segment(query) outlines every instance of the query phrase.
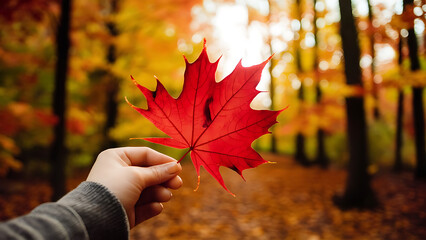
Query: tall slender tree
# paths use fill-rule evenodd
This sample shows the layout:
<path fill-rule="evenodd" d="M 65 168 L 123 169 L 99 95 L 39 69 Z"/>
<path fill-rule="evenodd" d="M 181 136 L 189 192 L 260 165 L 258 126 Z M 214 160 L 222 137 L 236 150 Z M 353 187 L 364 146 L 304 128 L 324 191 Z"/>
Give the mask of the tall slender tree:
<path fill-rule="evenodd" d="M 426 178 L 426 165 L 425 142 L 425 128 L 424 117 L 423 94 L 423 87 L 412 87 L 413 95 L 412 101 L 413 109 L 414 128 L 415 136 L 415 143 L 416 161 L 415 178 Z M 420 63 L 418 53 L 418 44 L 417 39 L 414 28 L 414 23 L 409 23 L 410 27 L 408 30 L 407 42 L 409 51 L 410 67 L 411 71 L 416 71 L 420 69 Z M 407 15 L 411 15 L 414 8 L 414 0 L 404 0 L 403 3 L 404 8 L 404 12 L 407 12 Z"/>
<path fill-rule="evenodd" d="M 117 98 L 120 88 L 119 78 L 112 72 L 108 71 L 105 77 L 105 95 L 106 99 L 104 108 L 106 117 L 105 124 L 103 129 L 104 141 L 102 148 L 106 149 L 107 148 L 116 147 L 117 144 L 109 135 L 110 130 L 115 127 L 117 119 L 118 111 L 118 106 L 119 104 Z M 114 20 L 114 15 L 118 14 L 119 6 L 119 0 L 110 0 L 106 2 L 106 9 L 109 16 L 108 20 L 105 25 L 112 39 L 116 38 L 119 34 L 119 29 L 118 31 L 117 25 Z M 107 47 L 107 51 L 106 60 L 108 65 L 111 66 L 116 62 L 117 56 L 117 49 L 113 40 Z"/>
<path fill-rule="evenodd" d="M 296 145 L 295 154 L 295 159 L 303 165 L 307 165 L 308 164 L 308 160 L 305 151 L 305 137 L 302 132 L 298 131 L 296 135 L 296 140 L 295 147 Z M 303 69 L 301 59 L 300 40 L 299 42 L 300 37 L 299 35 L 299 39 L 295 41 L 295 59 L 296 69 L 298 73 L 302 73 Z M 300 79 L 301 82 L 299 91 L 298 92 L 299 108 L 299 112 L 301 115 L 303 105 L 304 97 L 304 83 L 303 79 Z M 301 0 L 296 0 L 296 17 L 299 22 L 301 27 L 301 21 L 302 17 L 301 10 Z"/>
<path fill-rule="evenodd" d="M 373 7 L 371 3 L 371 0 L 367 0 L 368 10 L 368 16 L 370 28 L 370 31 L 368 31 L 368 35 L 370 46 L 371 60 L 372 58 L 371 65 L 371 75 L 372 93 L 374 100 L 373 115 L 377 120 L 380 116 L 380 113 L 378 105 L 378 87 L 374 79 L 375 79 L 376 68 L 375 63 L 376 65 L 375 48 L 375 40 L 374 33 L 375 35 L 373 22 L 374 18 Z"/>
<path fill-rule="evenodd" d="M 271 101 L 271 107 L 270 105 L 271 110 L 275 110 L 275 79 L 272 73 L 274 68 L 276 65 L 276 58 L 275 60 L 274 57 L 269 61 L 270 86 L 269 92 Z M 271 131 L 271 152 L 276 153 L 277 151 L 277 139 L 275 131 Z M 271 21 L 272 13 L 273 9 L 271 0 L 268 0 L 269 8 L 268 18 L 267 19 L 269 23 Z M 269 34 L 269 40 L 268 42 L 271 54 L 274 54 L 272 43 L 272 34 Z"/>
<path fill-rule="evenodd" d="M 394 171 L 398 172 L 402 170 L 403 166 L 402 155 L 403 133 L 403 124 L 404 102 L 404 94 L 403 89 L 399 89 L 398 92 L 397 110 L 396 129 L 395 155 L 394 170 Z M 402 66 L 403 56 L 402 50 L 403 42 L 403 38 L 400 34 L 399 38 L 398 47 L 398 64 L 400 72 L 402 71 Z"/>
<path fill-rule="evenodd" d="M 347 96 L 346 100 L 347 128 L 349 153 L 348 174 L 344 195 L 340 197 L 335 197 L 335 201 L 341 208 L 362 207 L 370 207 L 376 205 L 376 200 L 370 185 L 370 177 L 367 171 L 368 161 L 367 135 L 366 116 L 364 106 L 364 100 L 363 96 Z M 351 0 L 339 0 L 341 20 L 340 30 L 342 41 L 342 46 L 344 54 L 344 64 L 346 79 L 346 83 L 351 86 L 358 87 L 363 87 L 361 71 L 359 63 L 360 57 L 360 51 L 357 32 L 352 11 Z"/>
<path fill-rule="evenodd" d="M 66 162 L 65 144 L 66 98 L 66 85 L 68 66 L 70 43 L 69 34 L 70 24 L 71 4 L 72 0 L 62 0 L 61 5 L 61 14 L 58 27 L 56 39 L 56 51 L 57 57 L 55 71 L 53 99 L 53 113 L 57 118 L 57 122 L 54 128 L 54 137 L 52 142 L 50 155 L 51 175 L 50 180 L 53 190 L 52 200 L 58 200 L 66 191 L 65 182 L 66 178 L 65 174 Z"/>
<path fill-rule="evenodd" d="M 314 50 L 313 65 L 314 75 L 316 86 L 315 85 L 316 91 L 316 104 L 320 105 L 322 97 L 322 93 L 320 83 L 319 60 L 318 37 L 318 30 L 316 22 L 317 22 L 317 12 L 315 8 L 317 1 L 318 0 L 314 0 L 313 3 L 314 18 L 313 19 L 313 32 L 315 40 Z M 325 132 L 320 125 L 317 131 L 317 146 L 316 161 L 322 168 L 327 168 L 329 164 L 329 161 L 326 155 L 325 146 Z"/>

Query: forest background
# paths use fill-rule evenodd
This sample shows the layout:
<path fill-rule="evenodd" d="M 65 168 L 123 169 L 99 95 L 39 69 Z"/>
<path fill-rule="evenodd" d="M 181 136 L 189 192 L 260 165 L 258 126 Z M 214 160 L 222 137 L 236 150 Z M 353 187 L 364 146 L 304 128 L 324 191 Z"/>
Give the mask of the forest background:
<path fill-rule="evenodd" d="M 43 0 L 5 0 L 0 9 L 0 191 L 5 200 L 10 193 L 22 192 L 16 182 L 34 181 L 49 182 L 43 200 L 56 199 L 67 191 L 67 181 L 90 168 L 99 152 L 109 147 L 126 146 L 148 146 L 178 159 L 183 155 L 182 151 L 163 147 L 138 140 L 128 140 L 135 137 L 164 136 L 151 123 L 129 107 L 124 98 L 141 107 L 146 106 L 146 101 L 130 81 L 130 74 L 141 84 L 155 90 L 155 74 L 173 97 L 177 97 L 182 89 L 185 66 L 182 54 L 191 62 L 200 54 L 205 37 L 211 62 L 221 57 L 216 77 L 218 82 L 230 73 L 241 58 L 244 66 L 258 64 L 274 54 L 269 64 L 265 67 L 258 90 L 265 91 L 258 95 L 251 105 L 256 109 L 278 109 L 289 106 L 278 118 L 279 123 L 272 128 L 272 134 L 264 136 L 254 142 L 253 147 L 263 153 L 269 152 L 302 166 L 345 171 L 342 194 L 333 198 L 334 204 L 342 209 L 355 207 L 372 209 L 380 205 L 371 186 L 371 176 L 390 171 L 409 174 L 416 180 L 426 178 L 424 111 L 425 61 L 426 41 L 425 34 L 426 4 L 424 0 L 385 1 L 379 0 L 290 0 L 283 1 L 265 0 L 160 0 L 154 1 L 120 0 L 98 0 L 94 1 L 72 0 L 53 1 Z M 1 219 L 6 219 L 18 213 L 3 206 Z"/>

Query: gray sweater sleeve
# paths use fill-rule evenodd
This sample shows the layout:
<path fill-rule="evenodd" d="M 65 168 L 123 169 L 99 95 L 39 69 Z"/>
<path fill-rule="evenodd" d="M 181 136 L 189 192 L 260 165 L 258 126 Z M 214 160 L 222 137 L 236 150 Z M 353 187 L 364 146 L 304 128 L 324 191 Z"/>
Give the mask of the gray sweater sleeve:
<path fill-rule="evenodd" d="M 105 187 L 97 183 L 87 181 L 82 183 L 75 189 L 66 195 L 57 202 L 43 204 L 34 209 L 31 213 L 0 224 L 0 239 L 95 239 L 128 239 L 129 233 L 129 225 L 125 211 L 118 199 Z"/>

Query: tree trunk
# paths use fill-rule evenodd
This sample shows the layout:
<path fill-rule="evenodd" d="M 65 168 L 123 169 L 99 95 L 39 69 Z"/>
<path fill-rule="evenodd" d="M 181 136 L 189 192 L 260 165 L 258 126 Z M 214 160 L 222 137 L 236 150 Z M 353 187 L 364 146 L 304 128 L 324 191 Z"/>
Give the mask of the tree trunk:
<path fill-rule="evenodd" d="M 372 93 L 374 100 L 373 115 L 376 120 L 380 118 L 380 113 L 378 105 L 378 87 L 375 81 L 374 81 L 376 69 L 375 66 L 375 50 L 374 46 L 375 44 L 375 40 L 374 35 L 375 31 L 369 31 L 368 34 L 370 45 L 371 59 L 372 57 L 371 68 L 371 75 L 372 89 Z M 368 8 L 368 17 L 371 28 L 373 28 L 373 12 L 370 0 L 367 0 Z"/>
<path fill-rule="evenodd" d="M 370 185 L 370 177 L 367 172 L 368 162 L 367 135 L 366 126 L 364 104 L 364 99 L 361 97 L 346 97 L 346 103 L 347 121 L 349 153 L 348 175 L 347 179 L 346 188 L 344 194 L 340 199 L 336 199 L 336 203 L 343 208 L 350 208 L 357 207 L 361 208 L 368 207 L 372 207 L 376 205 L 376 200 Z"/>
<path fill-rule="evenodd" d="M 305 165 L 305 166 L 309 164 L 309 162 L 305 152 L 305 136 L 299 131 L 296 136 L 296 143 L 295 158 L 300 164 Z M 298 93 L 298 97 L 301 108 L 303 107 L 304 101 L 303 103 L 304 97 L 304 92 L 303 81 L 301 78 L 301 85 Z M 302 110 L 299 109 L 299 115 L 302 115 Z M 298 60 L 301 57 L 297 57 Z M 301 54 L 296 54 L 299 55 Z"/>
<path fill-rule="evenodd" d="M 376 199 L 370 185 L 370 177 L 367 171 L 368 163 L 367 134 L 366 117 L 364 107 L 364 98 L 359 96 L 351 96 L 346 98 L 347 128 L 349 152 L 348 174 L 345 192 L 343 196 L 334 198 L 336 204 L 343 208 L 362 207 L 372 207 L 376 205 Z M 341 20 L 340 30 L 342 39 L 342 44 L 344 55 L 344 61 L 346 80 L 347 85 L 362 86 L 361 71 L 359 63 L 360 56 L 360 52 L 357 33 L 352 12 L 351 0 L 339 0 Z"/>
<path fill-rule="evenodd" d="M 399 172 L 403 169 L 402 153 L 403 135 L 403 120 L 404 104 L 403 106 L 404 98 L 404 94 L 402 90 L 399 90 L 398 97 L 397 117 L 396 132 L 395 156 L 394 169 L 394 171 Z"/>
<path fill-rule="evenodd" d="M 274 80 L 272 74 L 272 70 L 275 65 L 275 60 L 272 58 L 270 61 L 270 67 L 269 71 L 271 76 L 270 89 L 271 107 L 270 105 L 271 110 L 274 110 L 275 106 L 274 95 L 275 88 L 274 84 Z M 273 153 L 277 153 L 277 140 L 275 132 L 271 130 L 271 152 Z"/>
<path fill-rule="evenodd" d="M 119 83 L 119 79 L 113 73 L 109 71 L 106 77 L 106 93 L 105 109 L 106 119 L 103 131 L 104 139 L 102 146 L 102 150 L 115 147 L 118 145 L 116 141 L 111 138 L 109 134 L 110 130 L 114 128 L 116 124 L 118 113 L 118 105 L 117 96 L 119 92 L 120 87 Z M 111 43 L 108 47 L 107 55 L 106 58 L 108 65 L 112 66 L 116 62 L 117 54 L 115 43 Z M 113 37 L 117 37 L 119 35 L 119 31 L 117 28 L 116 24 L 113 20 L 106 23 L 106 26 L 110 35 Z M 118 12 L 118 0 L 110 0 L 109 9 L 110 14 L 113 15 Z"/>
<path fill-rule="evenodd" d="M 326 154 L 325 147 L 325 134 L 324 130 L 320 128 L 317 132 L 317 158 L 316 160 L 319 165 L 323 168 L 325 169 L 326 168 L 329 166 L 329 160 Z"/>
<path fill-rule="evenodd" d="M 303 165 L 308 165 L 308 160 L 305 151 L 305 136 L 299 131 L 296 135 L 296 140 L 295 147 L 296 145 L 295 153 L 295 157 L 296 161 L 297 161 Z M 295 52 L 295 56 L 296 68 L 298 73 L 302 73 L 303 71 L 300 54 L 301 56 L 300 49 L 300 40 L 296 41 Z M 299 115 L 302 115 L 302 109 L 304 102 L 304 88 L 303 79 L 300 79 L 301 83 L 300 88 L 298 94 L 298 99 L 301 107 L 299 107 Z M 301 11 L 300 13 L 301 5 L 301 0 L 296 0 L 297 17 L 299 22 L 301 22 Z"/>
<path fill-rule="evenodd" d="M 66 165 L 65 140 L 65 133 L 66 95 L 66 82 L 68 67 L 68 60 L 70 44 L 69 36 L 71 4 L 71 0 L 62 0 L 61 7 L 61 14 L 56 39 L 56 47 L 57 57 L 55 69 L 55 86 L 53 94 L 53 113 L 57 118 L 57 122 L 54 127 L 54 136 L 50 153 L 50 183 L 53 189 L 52 200 L 54 201 L 58 199 L 67 192 L 65 184 L 66 179 L 65 172 Z"/>
<path fill-rule="evenodd" d="M 413 106 L 414 128 L 415 133 L 416 155 L 416 164 L 415 177 L 421 179 L 426 179 L 426 169 L 425 146 L 425 129 L 424 120 L 423 97 L 423 88 L 419 87 L 413 87 Z"/>
<path fill-rule="evenodd" d="M 317 0 L 314 0 L 313 4 L 314 10 L 313 8 L 314 13 L 313 24 L 313 32 L 315 40 L 314 51 L 314 64 L 313 68 L 316 86 L 316 101 L 317 105 L 320 105 L 322 96 L 322 93 L 320 85 L 319 66 L 319 60 L 318 37 L 317 39 L 318 30 L 316 25 L 317 17 L 317 13 L 315 7 Z M 329 164 L 328 156 L 326 156 L 325 145 L 325 132 L 320 126 L 317 132 L 317 145 L 316 162 L 323 168 L 327 168 Z"/>
<path fill-rule="evenodd" d="M 425 144 L 425 134 L 423 100 L 423 87 L 412 87 L 413 96 L 412 100 L 414 124 L 415 140 L 416 163 L 415 176 L 417 178 L 426 178 L 426 167 Z M 417 39 L 413 28 L 408 30 L 409 33 L 407 41 L 408 44 L 410 61 L 411 71 L 416 71 L 420 69 L 420 66 L 418 54 L 418 48 Z"/>
<path fill-rule="evenodd" d="M 425 179 L 426 177 L 426 165 L 425 142 L 425 127 L 424 118 L 423 95 L 423 87 L 412 87 L 413 95 L 412 101 L 413 109 L 414 128 L 415 136 L 415 142 L 416 160 L 416 164 L 415 177 Z M 418 53 L 418 47 L 417 38 L 413 27 L 408 30 L 408 36 L 407 40 L 409 51 L 410 65 L 411 71 L 416 71 L 420 69 L 420 63 Z M 405 11 L 406 5 L 413 5 L 413 0 L 404 0 L 403 2 Z"/>
<path fill-rule="evenodd" d="M 271 102 L 270 110 L 274 110 L 275 108 L 275 80 L 273 75 L 272 72 L 276 64 L 276 60 L 273 58 L 271 58 L 270 63 L 269 71 L 270 77 L 270 87 L 269 91 Z M 270 149 L 272 153 L 277 153 L 277 142 L 276 133 L 273 131 L 271 131 L 271 147 Z M 271 55 L 274 54 L 272 44 L 272 34 L 269 34 L 269 46 Z M 272 4 L 270 0 L 268 0 L 269 12 L 268 16 L 268 20 L 272 19 L 271 18 L 272 12 Z"/>
<path fill-rule="evenodd" d="M 402 154 L 403 136 L 403 124 L 404 102 L 404 93 L 402 89 L 399 89 L 398 95 L 397 112 L 396 132 L 395 153 L 394 172 L 399 172 L 404 169 L 403 168 Z M 400 36 L 398 46 L 398 64 L 401 72 L 401 67 L 403 59 L 402 48 L 403 43 L 403 39 L 401 35 Z"/>
<path fill-rule="evenodd" d="M 109 134 L 110 130 L 115 127 L 118 114 L 118 106 L 119 104 L 117 100 L 117 96 L 119 92 L 119 80 L 112 72 L 108 72 L 108 76 L 106 76 L 106 93 L 105 91 L 106 96 L 105 107 L 104 106 L 106 117 L 106 119 L 103 131 L 104 138 L 104 142 L 101 150 L 116 147 L 117 145 L 116 141 L 111 138 Z M 113 64 L 116 60 L 116 52 L 115 47 L 112 43 L 109 47 L 108 56 L 107 55 L 108 64 Z"/>

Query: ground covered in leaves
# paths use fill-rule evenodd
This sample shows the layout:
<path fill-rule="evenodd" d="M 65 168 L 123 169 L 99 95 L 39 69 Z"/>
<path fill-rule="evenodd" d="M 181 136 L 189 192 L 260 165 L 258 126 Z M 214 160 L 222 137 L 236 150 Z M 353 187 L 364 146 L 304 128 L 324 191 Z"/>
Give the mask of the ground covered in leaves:
<path fill-rule="evenodd" d="M 345 170 L 335 169 L 323 170 L 317 167 L 304 168 L 294 163 L 291 159 L 270 155 L 263 155 L 267 160 L 277 162 L 276 164 L 265 164 L 255 169 L 245 171 L 246 183 L 233 171 L 226 169 L 221 170 L 229 189 L 236 194 L 235 198 L 224 190 L 209 174 L 202 170 L 200 189 L 196 192 L 192 191 L 196 186 L 197 178 L 190 162 L 184 162 L 181 176 L 185 183 L 180 190 L 173 192 L 174 198 L 165 205 L 164 213 L 143 223 L 131 231 L 131 239 L 256 239 L 306 239 L 310 240 L 323 239 L 426 239 L 426 183 L 414 180 L 411 173 L 394 174 L 387 172 L 379 172 L 374 176 L 372 184 L 380 203 L 380 207 L 374 210 L 351 210 L 341 211 L 332 202 L 332 196 L 343 191 L 346 175 Z M 33 182 L 29 184 L 19 183 L 15 190 L 0 194 L 0 219 L 4 220 L 17 214 L 23 214 L 41 202 L 46 201 L 51 191 L 44 182 Z M 70 187 L 77 185 L 85 176 L 81 174 L 70 182 Z"/>

